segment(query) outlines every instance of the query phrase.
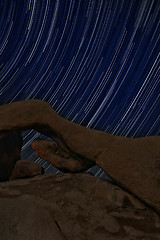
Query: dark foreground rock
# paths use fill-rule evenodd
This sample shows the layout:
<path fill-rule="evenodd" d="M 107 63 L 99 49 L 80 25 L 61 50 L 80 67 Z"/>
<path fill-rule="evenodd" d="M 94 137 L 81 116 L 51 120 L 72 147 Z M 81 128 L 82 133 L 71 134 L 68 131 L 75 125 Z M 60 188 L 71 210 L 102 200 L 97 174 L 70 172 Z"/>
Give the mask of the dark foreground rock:
<path fill-rule="evenodd" d="M 21 161 L 17 161 L 12 173 L 12 174 L 9 180 L 11 180 L 23 178 L 33 177 L 37 175 L 42 175 L 44 172 L 44 170 L 42 166 L 37 163 L 31 161 L 25 160 L 19 160 Z"/>
<path fill-rule="evenodd" d="M 68 171 L 74 170 L 75 166 L 78 166 L 78 171 L 84 170 L 96 163 L 98 165 L 118 184 L 131 192 L 135 195 L 142 199 L 160 213 L 160 137 L 147 137 L 134 139 L 116 136 L 106 133 L 89 129 L 78 125 L 67 120 L 59 116 L 52 108 L 49 104 L 40 100 L 25 100 L 27 101 L 17 102 L 0 106 L 0 131 L 7 130 L 17 130 L 34 129 L 52 138 L 61 150 L 56 153 L 53 148 L 52 155 L 57 159 L 57 155 L 63 162 L 63 168 L 69 168 Z M 38 142 L 36 147 L 42 148 L 41 142 Z M 72 164 L 68 164 L 71 158 Z M 64 155 L 61 154 L 63 151 Z"/>
<path fill-rule="evenodd" d="M 21 155 L 21 149 L 23 140 L 20 132 L 12 131 L 10 132 L 6 132 L 0 133 L 0 181 L 7 181 L 11 175 L 15 165 L 18 160 L 20 159 Z"/>
<path fill-rule="evenodd" d="M 87 174 L 68 174 L 49 175 L 45 175 L 27 179 L 23 179 L 0 183 L 0 240 L 33 240 L 37 239 L 41 240 L 91 240 L 160 240 L 160 219 L 158 215 L 134 197 L 120 188 L 114 185 L 110 182 Z"/>

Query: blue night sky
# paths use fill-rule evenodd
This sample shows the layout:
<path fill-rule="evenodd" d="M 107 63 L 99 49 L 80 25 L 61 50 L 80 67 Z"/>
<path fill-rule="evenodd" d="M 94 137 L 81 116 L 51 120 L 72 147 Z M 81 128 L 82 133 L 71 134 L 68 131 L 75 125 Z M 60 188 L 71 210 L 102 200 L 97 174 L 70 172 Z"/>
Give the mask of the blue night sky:
<path fill-rule="evenodd" d="M 48 102 L 57 113 L 71 121 L 75 122 L 84 126 L 118 135 L 129 137 L 137 137 L 153 135 L 160 135 L 160 9 L 160 0 L 154 0 L 0 0 L 0 104 L 4 104 L 25 99 L 42 99 Z M 32 160 L 42 164 L 47 172 L 55 172 L 54 168 L 36 156 L 30 147 L 32 140 L 42 135 L 33 131 L 23 131 L 24 142 L 22 158 Z M 94 167 L 93 173 L 101 177 L 104 173 L 98 167 Z"/>

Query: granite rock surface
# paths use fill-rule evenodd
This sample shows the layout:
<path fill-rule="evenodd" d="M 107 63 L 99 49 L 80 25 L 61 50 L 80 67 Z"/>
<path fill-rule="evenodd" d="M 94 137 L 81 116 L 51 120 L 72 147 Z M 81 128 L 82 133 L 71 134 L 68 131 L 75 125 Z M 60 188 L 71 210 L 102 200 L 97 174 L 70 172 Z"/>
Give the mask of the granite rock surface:
<path fill-rule="evenodd" d="M 0 232 L 1 240 L 33 240 L 37 239 L 41 240 L 90 240 L 88 239 L 97 240 L 160 240 L 160 216 L 140 201 L 130 194 L 108 181 L 85 173 L 78 174 L 64 173 L 66 174 L 48 175 L 43 175 L 31 178 L 10 181 L 0 183 Z"/>
<path fill-rule="evenodd" d="M 58 169 L 61 171 L 66 172 L 72 172 L 76 173 L 77 172 L 81 172 L 90 168 L 96 164 L 94 161 L 90 161 L 88 158 L 85 162 L 82 157 L 78 158 L 75 153 L 75 157 L 73 154 L 71 155 L 66 152 L 68 151 L 66 151 L 59 147 L 59 146 L 55 141 L 42 139 L 35 139 L 32 143 L 32 147 L 37 155 L 39 157 L 45 160 L 56 167 Z"/>
<path fill-rule="evenodd" d="M 73 172 L 76 165 L 80 166 L 78 171 L 84 170 L 84 166 L 88 166 L 96 164 L 100 166 L 115 182 L 141 199 L 160 213 L 160 136 L 153 136 L 133 139 L 124 137 L 116 136 L 106 133 L 86 128 L 65 119 L 58 115 L 48 103 L 40 100 L 27 100 L 20 102 L 16 102 L 0 106 L 0 131 L 21 131 L 27 129 L 34 129 L 41 133 L 51 137 L 61 150 L 60 152 L 65 152 L 63 157 L 60 153 L 60 158 L 64 157 L 63 168 L 70 166 L 69 170 L 70 172 L 73 164 Z M 72 163 L 68 164 L 69 161 L 68 156 L 70 156 Z M 39 150 L 41 146 L 39 141 Z M 55 155 L 54 150 L 52 155 Z"/>

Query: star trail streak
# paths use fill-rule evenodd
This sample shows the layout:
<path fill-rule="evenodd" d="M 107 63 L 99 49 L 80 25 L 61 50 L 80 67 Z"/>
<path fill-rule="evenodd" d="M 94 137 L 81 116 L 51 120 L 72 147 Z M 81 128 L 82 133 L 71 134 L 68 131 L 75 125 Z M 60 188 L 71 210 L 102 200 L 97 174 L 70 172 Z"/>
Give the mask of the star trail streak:
<path fill-rule="evenodd" d="M 153 135 L 160 135 L 160 0 L 154 0 L 55 0 L 28 0 L 23 1 L 13 0 L 0 0 L 0 104 L 27 99 L 42 99 L 50 103 L 57 113 L 69 120 L 90 128 L 128 137 L 137 137 Z M 37 158 L 31 149 L 31 142 L 37 137 L 42 136 L 34 131 L 23 131 L 24 142 L 22 158 L 27 159 L 41 163 L 47 172 L 57 172 L 54 168 L 41 159 Z M 95 166 L 91 171 L 96 175 L 105 177 L 103 171 Z"/>

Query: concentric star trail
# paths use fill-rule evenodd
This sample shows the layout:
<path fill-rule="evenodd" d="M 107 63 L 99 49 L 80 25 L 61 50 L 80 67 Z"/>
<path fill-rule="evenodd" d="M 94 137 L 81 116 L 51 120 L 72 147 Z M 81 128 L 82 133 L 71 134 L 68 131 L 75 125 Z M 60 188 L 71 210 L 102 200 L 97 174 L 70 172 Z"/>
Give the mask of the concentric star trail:
<path fill-rule="evenodd" d="M 136 137 L 152 135 L 160 135 L 160 0 L 65 0 L 28 0 L 23 1 L 13 0 L 0 0 L 0 104 L 27 99 L 42 99 L 50 103 L 56 112 L 69 120 L 87 127 L 129 137 Z M 47 172 L 56 171 L 52 166 L 35 156 L 30 147 L 32 140 L 41 135 L 33 131 L 23 131 L 24 142 L 22 158 L 27 159 L 41 163 Z M 105 174 L 96 166 L 92 171 L 95 175 L 102 176 Z"/>

